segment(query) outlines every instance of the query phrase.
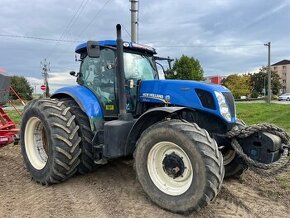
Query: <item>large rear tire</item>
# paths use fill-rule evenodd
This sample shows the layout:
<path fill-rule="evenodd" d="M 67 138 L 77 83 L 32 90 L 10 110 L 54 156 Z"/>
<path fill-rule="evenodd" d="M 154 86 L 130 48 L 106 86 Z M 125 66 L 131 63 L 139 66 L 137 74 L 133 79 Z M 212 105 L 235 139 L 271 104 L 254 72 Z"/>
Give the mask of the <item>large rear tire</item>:
<path fill-rule="evenodd" d="M 214 139 L 210 137 L 206 130 L 200 128 L 196 125 L 178 120 L 170 120 L 155 124 L 143 132 L 136 145 L 135 160 L 135 165 L 137 177 L 143 188 L 152 201 L 167 210 L 178 213 L 188 213 L 192 211 L 197 211 L 204 207 L 216 197 L 221 187 L 224 175 L 223 158 Z"/>
<path fill-rule="evenodd" d="M 81 137 L 81 141 L 80 145 L 82 152 L 80 158 L 80 163 L 78 167 L 78 172 L 82 174 L 85 174 L 92 171 L 97 165 L 94 162 L 93 151 L 92 142 L 94 134 L 93 133 L 90 127 L 90 123 L 88 118 L 86 114 L 82 111 L 77 103 L 72 99 L 63 99 L 64 102 L 67 107 L 70 107 L 70 110 L 73 115 L 75 115 L 75 121 L 76 123 L 79 127 L 79 136 Z"/>
<path fill-rule="evenodd" d="M 61 101 L 50 99 L 33 100 L 25 109 L 23 114 L 21 123 L 20 142 L 22 153 L 26 167 L 35 181 L 45 185 L 61 182 L 69 178 L 77 171 L 77 167 L 80 161 L 79 157 L 81 153 L 79 146 L 81 140 L 78 134 L 78 127 L 75 122 L 75 116 L 70 113 L 69 108 Z"/>

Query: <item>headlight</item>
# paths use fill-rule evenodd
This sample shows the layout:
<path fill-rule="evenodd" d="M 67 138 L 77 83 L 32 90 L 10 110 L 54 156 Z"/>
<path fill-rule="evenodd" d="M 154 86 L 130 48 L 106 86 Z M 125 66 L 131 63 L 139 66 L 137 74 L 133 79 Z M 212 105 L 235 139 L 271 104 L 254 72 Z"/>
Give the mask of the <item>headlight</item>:
<path fill-rule="evenodd" d="M 214 92 L 217 99 L 219 105 L 220 111 L 222 115 L 226 120 L 231 121 L 231 115 L 227 104 L 224 96 L 222 93 L 216 91 Z"/>

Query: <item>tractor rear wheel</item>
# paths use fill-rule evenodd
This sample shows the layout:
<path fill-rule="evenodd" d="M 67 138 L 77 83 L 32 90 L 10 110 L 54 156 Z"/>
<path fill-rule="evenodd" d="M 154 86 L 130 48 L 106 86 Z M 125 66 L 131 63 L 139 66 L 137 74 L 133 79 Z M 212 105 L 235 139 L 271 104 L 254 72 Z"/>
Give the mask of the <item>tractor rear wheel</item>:
<path fill-rule="evenodd" d="M 94 162 L 93 153 L 92 141 L 94 135 L 90 127 L 90 123 L 88 118 L 86 114 L 82 111 L 78 104 L 72 99 L 63 99 L 64 102 L 67 107 L 70 107 L 70 111 L 74 116 L 75 114 L 75 121 L 76 123 L 79 127 L 79 136 L 81 137 L 81 141 L 80 145 L 82 152 L 80 158 L 80 163 L 78 167 L 78 172 L 82 174 L 88 173 L 89 172 L 93 170 L 96 166 Z"/>
<path fill-rule="evenodd" d="M 71 114 L 69 110 L 70 108 L 65 106 L 64 102 L 50 99 L 33 100 L 25 109 L 22 117 L 20 137 L 20 141 L 21 149 L 25 164 L 27 169 L 30 173 L 35 181 L 45 185 L 61 182 L 69 178 L 77 171 L 77 167 L 80 161 L 79 158 L 81 151 L 79 145 L 81 140 L 78 134 L 78 127 L 75 122 L 75 116 Z"/>
<path fill-rule="evenodd" d="M 181 213 L 188 213 L 195 210 L 197 211 L 204 207 L 215 198 L 219 191 L 223 180 L 224 174 L 223 158 L 214 139 L 210 137 L 206 130 L 199 128 L 198 125 L 178 120 L 170 120 L 155 124 L 144 131 L 138 141 L 135 153 L 135 166 L 137 177 L 143 188 L 150 198 L 154 202 L 164 209 L 174 212 Z"/>

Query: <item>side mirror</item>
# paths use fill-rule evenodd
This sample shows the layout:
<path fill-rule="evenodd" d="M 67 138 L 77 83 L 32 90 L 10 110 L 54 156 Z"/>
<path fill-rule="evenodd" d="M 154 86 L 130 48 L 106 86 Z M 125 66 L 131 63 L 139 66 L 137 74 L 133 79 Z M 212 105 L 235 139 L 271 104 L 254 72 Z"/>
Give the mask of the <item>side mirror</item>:
<path fill-rule="evenodd" d="M 76 76 L 76 72 L 74 71 L 70 71 L 70 75 L 72 76 Z"/>
<path fill-rule="evenodd" d="M 88 41 L 87 44 L 87 55 L 92 58 L 98 58 L 100 55 L 100 47 L 96 41 Z"/>

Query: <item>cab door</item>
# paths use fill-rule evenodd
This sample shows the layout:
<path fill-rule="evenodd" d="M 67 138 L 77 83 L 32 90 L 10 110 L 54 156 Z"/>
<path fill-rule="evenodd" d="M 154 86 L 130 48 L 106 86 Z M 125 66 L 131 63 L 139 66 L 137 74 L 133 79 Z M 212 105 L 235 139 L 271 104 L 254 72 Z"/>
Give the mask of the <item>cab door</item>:
<path fill-rule="evenodd" d="M 86 56 L 82 61 L 79 79 L 83 85 L 90 89 L 98 98 L 102 106 L 105 118 L 113 118 L 117 117 L 118 113 L 117 101 L 116 96 L 116 80 L 115 67 L 114 69 L 115 63 L 115 51 L 107 48 L 103 48 L 100 52 L 100 56 L 97 58 L 93 58 Z"/>

